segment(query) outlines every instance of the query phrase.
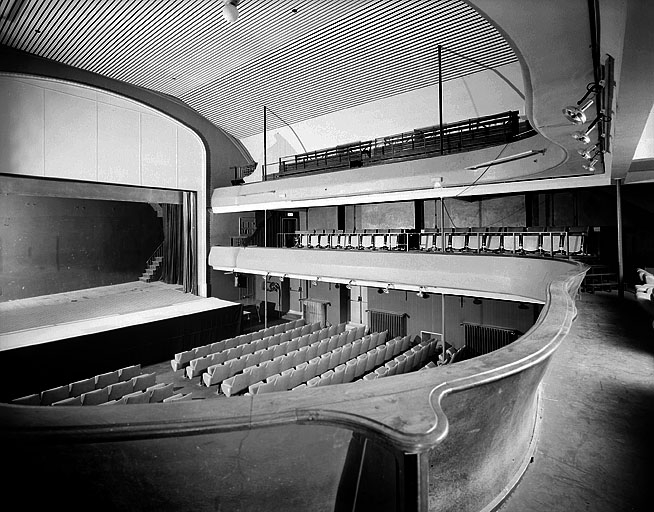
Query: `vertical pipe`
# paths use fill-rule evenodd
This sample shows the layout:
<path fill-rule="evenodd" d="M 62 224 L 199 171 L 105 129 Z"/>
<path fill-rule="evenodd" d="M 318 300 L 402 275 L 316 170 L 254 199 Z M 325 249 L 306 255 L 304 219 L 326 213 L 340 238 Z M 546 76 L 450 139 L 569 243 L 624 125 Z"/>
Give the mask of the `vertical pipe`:
<path fill-rule="evenodd" d="M 443 142 L 444 144 L 443 129 L 443 106 L 442 83 L 442 46 L 438 44 L 438 80 L 439 102 L 439 115 L 440 137 L 440 154 L 443 155 L 444 151 Z"/>
<path fill-rule="evenodd" d="M 268 328 L 268 309 L 267 305 L 268 291 L 268 275 L 267 273 L 264 277 L 264 328 Z"/>
<path fill-rule="evenodd" d="M 444 204 L 444 199 L 442 195 L 441 194 L 440 203 L 440 207 L 441 211 L 440 220 L 441 243 L 441 249 L 443 253 L 445 253 L 446 247 L 444 227 L 444 215 L 445 211 Z"/>
<path fill-rule="evenodd" d="M 263 161 L 264 159 L 262 170 L 262 181 L 266 181 L 267 179 L 266 173 L 267 169 L 267 132 L 266 134 L 267 126 L 267 110 L 264 104 L 263 121 Z"/>
<path fill-rule="evenodd" d="M 624 273 L 623 250 L 623 234 L 621 200 L 621 192 L 622 178 L 616 180 L 616 207 L 617 229 L 618 269 L 618 295 L 621 300 L 624 296 Z"/>

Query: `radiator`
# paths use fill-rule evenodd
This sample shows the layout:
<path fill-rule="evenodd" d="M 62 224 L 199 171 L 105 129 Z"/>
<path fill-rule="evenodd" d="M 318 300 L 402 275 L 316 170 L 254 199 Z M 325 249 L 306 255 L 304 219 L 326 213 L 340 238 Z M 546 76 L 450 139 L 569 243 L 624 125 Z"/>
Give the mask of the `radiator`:
<path fill-rule="evenodd" d="M 322 326 L 325 326 L 327 321 L 327 308 L 330 304 L 330 302 L 316 299 L 302 299 L 302 305 L 303 317 L 307 324 L 318 322 L 320 322 Z"/>
<path fill-rule="evenodd" d="M 398 313 L 372 310 L 368 310 L 369 314 L 369 323 L 370 332 L 379 332 L 388 331 L 387 339 L 392 339 L 398 336 L 402 337 L 407 335 L 407 319 L 408 315 L 405 313 Z"/>
<path fill-rule="evenodd" d="M 463 323 L 464 329 L 464 336 L 466 349 L 472 358 L 473 357 L 488 353 L 503 347 L 511 343 L 521 336 L 520 332 L 515 330 L 475 324 Z"/>

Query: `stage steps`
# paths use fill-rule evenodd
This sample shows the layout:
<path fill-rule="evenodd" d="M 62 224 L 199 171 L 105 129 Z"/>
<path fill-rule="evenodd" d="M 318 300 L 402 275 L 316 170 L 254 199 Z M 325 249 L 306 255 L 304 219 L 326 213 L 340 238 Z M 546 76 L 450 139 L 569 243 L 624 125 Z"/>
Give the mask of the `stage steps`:
<path fill-rule="evenodd" d="M 148 266 L 144 272 L 139 278 L 139 281 L 146 282 L 151 282 L 154 276 L 159 269 L 163 260 L 163 256 L 156 256 Z"/>

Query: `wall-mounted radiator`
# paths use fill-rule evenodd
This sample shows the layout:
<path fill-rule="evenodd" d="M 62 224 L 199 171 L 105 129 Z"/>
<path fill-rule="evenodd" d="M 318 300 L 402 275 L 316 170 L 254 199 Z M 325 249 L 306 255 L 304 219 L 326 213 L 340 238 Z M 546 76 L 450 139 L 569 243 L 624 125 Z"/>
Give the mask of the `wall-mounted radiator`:
<path fill-rule="evenodd" d="M 379 332 L 388 331 L 387 339 L 391 339 L 400 336 L 406 336 L 407 332 L 407 321 L 408 315 L 405 313 L 400 313 L 372 310 L 368 310 L 369 314 L 369 326 L 370 332 Z"/>
<path fill-rule="evenodd" d="M 461 323 L 464 327 L 464 335 L 466 350 L 469 351 L 471 358 L 494 351 L 511 343 L 520 337 L 522 333 L 516 330 L 468 323 Z"/>
<path fill-rule="evenodd" d="M 302 309 L 303 317 L 308 325 L 309 324 L 319 322 L 324 326 L 327 321 L 327 307 L 332 304 L 328 301 L 316 299 L 300 299 L 302 303 Z"/>

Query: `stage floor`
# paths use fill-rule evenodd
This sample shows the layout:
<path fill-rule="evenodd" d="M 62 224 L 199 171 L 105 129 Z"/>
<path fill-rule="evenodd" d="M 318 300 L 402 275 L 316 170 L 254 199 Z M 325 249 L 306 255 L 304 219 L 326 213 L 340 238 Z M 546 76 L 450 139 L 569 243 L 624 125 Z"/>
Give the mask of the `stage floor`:
<path fill-rule="evenodd" d="M 181 286 L 165 284 L 161 282 L 147 283 L 138 281 L 128 283 L 49 295 L 0 303 L 0 351 L 124 327 L 131 325 L 221 308 L 235 303 L 213 298 L 205 298 L 183 292 Z"/>

